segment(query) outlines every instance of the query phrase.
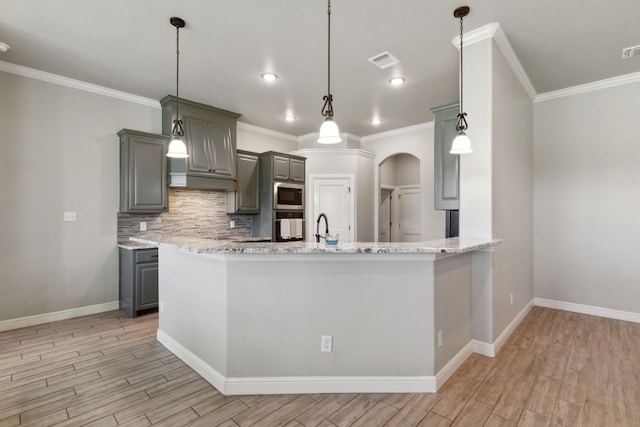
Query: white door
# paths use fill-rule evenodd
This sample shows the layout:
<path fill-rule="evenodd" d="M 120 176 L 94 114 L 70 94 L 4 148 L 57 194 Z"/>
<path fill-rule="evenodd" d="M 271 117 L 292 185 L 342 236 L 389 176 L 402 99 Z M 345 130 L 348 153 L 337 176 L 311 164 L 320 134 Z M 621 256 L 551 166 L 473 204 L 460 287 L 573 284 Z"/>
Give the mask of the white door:
<path fill-rule="evenodd" d="M 379 221 L 378 242 L 391 242 L 391 221 L 392 199 L 392 189 L 381 189 L 380 192 Z"/>
<path fill-rule="evenodd" d="M 412 242 L 421 241 L 421 210 L 420 208 L 421 194 L 419 186 L 397 187 L 398 196 L 397 201 L 398 210 L 397 208 L 398 215 L 397 219 L 399 234 L 398 239 L 402 242 Z"/>
<path fill-rule="evenodd" d="M 349 242 L 353 241 L 354 231 L 352 225 L 354 221 L 353 213 L 354 211 L 352 193 L 352 177 L 331 178 L 315 177 L 310 177 L 313 184 L 313 204 L 312 217 L 307 219 L 307 221 L 311 220 L 313 229 L 310 235 L 314 241 L 317 227 L 317 219 L 320 213 L 324 213 L 327 216 L 330 233 L 339 233 L 339 242 Z M 324 219 L 320 221 L 320 235 L 325 235 L 325 230 Z"/>

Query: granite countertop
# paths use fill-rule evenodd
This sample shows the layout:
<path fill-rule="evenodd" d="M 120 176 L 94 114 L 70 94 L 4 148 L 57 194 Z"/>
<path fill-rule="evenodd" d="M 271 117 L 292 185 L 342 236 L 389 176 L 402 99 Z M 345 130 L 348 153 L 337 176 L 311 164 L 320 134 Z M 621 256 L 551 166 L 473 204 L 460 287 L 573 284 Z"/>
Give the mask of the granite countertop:
<path fill-rule="evenodd" d="M 157 244 L 138 242 L 134 241 L 131 241 L 127 242 L 123 242 L 118 244 L 118 247 L 124 249 L 128 250 L 147 249 L 151 249 L 158 248 Z"/>
<path fill-rule="evenodd" d="M 242 242 L 170 235 L 156 235 L 130 237 L 131 241 L 162 247 L 168 247 L 188 252 L 208 254 L 307 254 L 334 253 L 355 254 L 359 253 L 376 254 L 444 254 L 463 253 L 494 246 L 502 240 L 492 239 L 464 238 L 460 237 L 421 242 L 361 242 L 339 243 L 335 246 L 326 246 L 324 242 Z"/>

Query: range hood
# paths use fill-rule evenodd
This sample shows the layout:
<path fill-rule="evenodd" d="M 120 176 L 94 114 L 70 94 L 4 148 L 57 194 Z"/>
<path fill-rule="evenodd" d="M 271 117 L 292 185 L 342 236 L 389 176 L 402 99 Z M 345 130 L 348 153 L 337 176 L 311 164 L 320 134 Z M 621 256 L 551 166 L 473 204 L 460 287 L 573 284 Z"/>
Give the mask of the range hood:
<path fill-rule="evenodd" d="M 216 190 L 236 191 L 237 187 L 236 180 L 194 176 L 185 172 L 171 172 L 169 182 L 170 187 L 203 189 Z"/>

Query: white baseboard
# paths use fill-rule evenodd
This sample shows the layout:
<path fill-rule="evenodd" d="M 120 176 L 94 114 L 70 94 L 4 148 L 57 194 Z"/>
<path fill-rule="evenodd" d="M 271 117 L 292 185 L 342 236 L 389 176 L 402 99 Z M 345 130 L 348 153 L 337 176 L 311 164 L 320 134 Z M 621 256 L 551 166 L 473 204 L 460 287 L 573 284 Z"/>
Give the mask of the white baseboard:
<path fill-rule="evenodd" d="M 436 388 L 434 392 L 438 390 L 453 374 L 464 362 L 472 353 L 473 345 L 472 341 L 471 341 L 466 345 L 436 374 L 435 379 L 435 384 Z"/>
<path fill-rule="evenodd" d="M 538 298 L 534 298 L 534 304 L 538 306 L 585 314 L 612 319 L 627 321 L 635 323 L 640 323 L 640 313 L 636 313 L 600 307 L 560 301 Z"/>
<path fill-rule="evenodd" d="M 0 322 L 0 332 L 9 330 L 22 328 L 51 322 L 69 319 L 119 309 L 119 300 L 107 303 L 99 304 L 54 312 L 1 321 Z"/>
<path fill-rule="evenodd" d="M 534 305 L 534 299 L 531 299 L 526 305 L 510 323 L 502 332 L 494 342 L 495 343 L 488 343 L 476 340 L 472 341 L 473 352 L 489 357 L 495 357 L 501 348 L 517 327 L 526 316 Z"/>
<path fill-rule="evenodd" d="M 376 377 L 372 376 L 352 377 L 273 377 L 227 378 L 219 372 L 161 330 L 157 330 L 157 340 L 177 356 L 223 394 L 228 395 L 259 394 L 294 394 L 327 393 L 432 393 L 437 390 L 437 386 L 444 382 L 465 359 L 464 352 L 469 346 L 467 357 L 470 352 L 470 345 L 460 352 L 436 376 L 386 376 Z"/>
<path fill-rule="evenodd" d="M 491 357 L 495 357 L 496 352 L 493 344 L 487 343 L 482 341 L 472 340 L 472 346 L 473 352 L 484 356 Z"/>
<path fill-rule="evenodd" d="M 208 364 L 183 346 L 171 337 L 159 329 L 157 331 L 157 340 L 169 350 L 173 353 L 211 384 L 219 391 L 224 394 L 226 394 L 225 387 L 226 380 L 224 376 L 213 368 Z"/>
<path fill-rule="evenodd" d="M 434 393 L 436 389 L 436 380 L 434 376 L 411 377 L 393 377 L 389 376 L 381 377 L 328 377 L 269 377 L 247 378 L 227 378 L 224 394 L 229 395 L 258 394 L 301 394 L 324 393 Z"/>

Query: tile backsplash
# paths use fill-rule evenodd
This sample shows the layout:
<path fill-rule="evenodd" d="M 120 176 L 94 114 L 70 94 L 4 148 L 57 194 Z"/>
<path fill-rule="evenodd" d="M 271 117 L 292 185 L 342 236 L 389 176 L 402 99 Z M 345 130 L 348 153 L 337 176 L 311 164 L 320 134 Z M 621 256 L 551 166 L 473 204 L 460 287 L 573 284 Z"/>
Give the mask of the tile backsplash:
<path fill-rule="evenodd" d="M 194 236 L 210 238 L 222 238 L 232 236 L 251 236 L 251 224 L 252 216 L 244 214 L 226 214 L 226 192 L 222 190 L 203 190 L 187 188 L 169 188 L 169 212 L 157 214 L 140 214 L 118 213 L 118 242 L 126 242 L 131 237 L 151 233 L 167 233 L 185 236 Z M 140 231 L 140 222 L 146 222 L 148 231 Z M 231 220 L 235 221 L 236 228 L 231 229 L 230 225 Z"/>

